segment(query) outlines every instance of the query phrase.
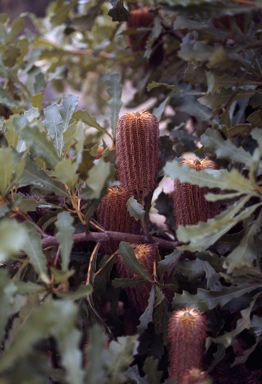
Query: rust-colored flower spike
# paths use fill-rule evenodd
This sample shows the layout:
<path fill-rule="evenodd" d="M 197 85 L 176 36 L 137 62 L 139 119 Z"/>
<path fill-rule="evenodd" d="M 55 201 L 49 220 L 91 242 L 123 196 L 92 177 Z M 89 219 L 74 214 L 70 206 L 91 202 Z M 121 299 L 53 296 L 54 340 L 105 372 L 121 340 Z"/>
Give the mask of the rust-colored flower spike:
<path fill-rule="evenodd" d="M 137 198 L 146 196 L 148 193 L 153 192 L 156 186 L 156 180 L 158 169 L 159 143 L 159 124 L 156 116 L 144 110 L 137 112 L 127 113 L 118 120 L 116 130 L 116 153 L 118 176 L 124 188 Z"/>
<path fill-rule="evenodd" d="M 194 368 L 202 370 L 202 359 L 205 347 L 206 331 L 206 318 L 196 310 L 191 308 L 186 308 L 186 309 L 174 311 L 169 320 L 168 330 L 169 352 L 169 378 L 177 378 L 177 384 L 183 384 L 183 379 L 190 369 Z"/>
<path fill-rule="evenodd" d="M 200 369 L 196 368 L 191 368 L 184 376 L 182 380 L 182 384 L 212 384 L 212 380 L 211 379 L 205 371 L 201 371 Z"/>
<path fill-rule="evenodd" d="M 102 199 L 96 210 L 98 223 L 107 230 L 126 233 L 136 234 L 140 234 L 140 222 L 131 217 L 127 209 L 127 202 L 131 195 L 121 187 L 119 186 L 109 188 L 107 193 Z M 101 250 L 109 254 L 113 253 L 117 250 L 119 245 L 119 241 L 110 240 L 110 241 L 101 244 Z"/>
<path fill-rule="evenodd" d="M 141 315 L 145 310 L 148 304 L 148 301 L 152 285 L 149 281 L 134 287 L 126 288 L 125 290 L 127 294 L 130 303 L 132 307 L 138 315 Z M 148 272 L 150 276 L 153 276 L 154 270 L 154 264 L 158 261 L 159 257 L 158 252 L 158 248 L 156 244 L 138 244 L 140 245 L 134 246 L 134 250 L 137 260 L 145 267 Z M 124 278 L 131 278 L 138 276 L 130 270 L 122 261 L 121 255 L 117 258 L 116 266 L 118 273 L 119 277 Z"/>
<path fill-rule="evenodd" d="M 127 23 L 127 28 L 130 29 L 135 29 L 139 28 L 144 27 L 144 28 L 152 26 L 155 15 L 154 12 L 150 12 L 148 8 L 144 7 L 144 8 L 137 9 L 130 11 L 129 17 Z M 143 51 L 145 48 L 147 39 L 150 33 L 151 32 L 147 32 L 143 31 L 138 34 L 137 33 L 128 35 L 131 49 L 134 52 L 139 51 Z"/>
<path fill-rule="evenodd" d="M 210 202 L 205 199 L 205 195 L 209 192 L 215 193 L 218 191 L 207 187 L 201 187 L 188 183 L 182 183 L 178 180 L 175 180 L 174 191 L 174 206 L 177 226 L 182 225 L 194 225 L 201 221 L 205 222 L 209 219 L 212 218 L 218 214 L 219 205 L 215 202 Z M 185 160 L 181 162 L 181 165 L 186 164 L 198 172 L 208 168 L 217 169 L 216 162 L 206 159 L 201 160 L 197 159 L 192 160 Z"/>

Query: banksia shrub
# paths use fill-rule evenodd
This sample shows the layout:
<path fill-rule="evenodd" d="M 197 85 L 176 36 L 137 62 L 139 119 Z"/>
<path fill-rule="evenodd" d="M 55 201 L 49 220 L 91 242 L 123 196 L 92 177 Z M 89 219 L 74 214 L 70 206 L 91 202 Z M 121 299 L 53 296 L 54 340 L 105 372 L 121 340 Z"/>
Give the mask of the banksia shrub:
<path fill-rule="evenodd" d="M 140 234 L 140 222 L 131 217 L 127 209 L 127 202 L 131 195 L 121 187 L 118 186 L 109 188 L 107 193 L 102 199 L 96 210 L 98 223 L 107 230 L 126 233 L 136 234 Z M 110 254 L 116 251 L 119 245 L 119 241 L 112 240 L 101 244 L 101 249 Z"/>
<path fill-rule="evenodd" d="M 156 180 L 158 169 L 159 143 L 159 124 L 156 116 L 144 110 L 140 112 L 127 113 L 118 120 L 116 130 L 116 152 L 118 176 L 120 181 L 125 189 L 138 198 L 145 196 L 149 193 L 154 191 L 156 184 Z"/>
<path fill-rule="evenodd" d="M 182 310 L 175 311 L 171 316 L 169 320 L 168 330 L 169 352 L 169 378 L 176 378 L 178 384 L 182 384 L 184 376 L 193 368 L 201 370 L 202 364 L 202 359 L 205 345 L 206 333 L 206 318 L 196 310 L 187 308 Z"/>
<path fill-rule="evenodd" d="M 182 183 L 178 180 L 175 180 L 174 199 L 174 206 L 175 210 L 176 222 L 177 226 L 182 225 L 194 225 L 201 221 L 205 222 L 209 219 L 217 215 L 219 206 L 216 202 L 210 202 L 205 199 L 205 195 L 209 192 L 216 192 L 206 187 L 201 187 L 188 183 Z M 181 165 L 186 164 L 190 166 L 193 169 L 198 172 L 208 168 L 215 169 L 217 168 L 215 162 L 205 159 L 201 160 L 197 159 L 195 160 L 185 160 L 181 162 Z"/>
<path fill-rule="evenodd" d="M 189 370 L 187 374 L 185 374 L 182 380 L 182 384 L 212 384 L 212 380 L 209 377 L 207 373 L 208 372 L 201 371 L 201 370 L 197 368 L 193 368 Z"/>
<path fill-rule="evenodd" d="M 133 309 L 140 315 L 144 312 L 148 304 L 149 295 L 152 287 L 152 285 L 149 281 L 134 287 L 130 287 L 125 289 L 130 303 Z M 153 276 L 154 269 L 154 265 L 158 260 L 158 248 L 156 244 L 141 244 L 134 247 L 134 251 L 137 259 L 147 270 L 150 276 Z M 121 256 L 119 256 L 116 265 L 119 277 L 124 278 L 131 278 L 138 276 L 130 270 L 122 261 Z"/>

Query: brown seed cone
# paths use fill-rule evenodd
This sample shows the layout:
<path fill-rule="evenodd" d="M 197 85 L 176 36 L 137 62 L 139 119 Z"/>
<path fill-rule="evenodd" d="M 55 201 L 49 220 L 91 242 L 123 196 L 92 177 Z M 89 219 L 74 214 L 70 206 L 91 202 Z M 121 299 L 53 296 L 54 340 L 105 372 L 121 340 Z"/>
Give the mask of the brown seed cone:
<path fill-rule="evenodd" d="M 187 374 L 185 374 L 182 380 L 182 384 L 212 384 L 212 380 L 211 380 L 206 372 L 196 368 L 193 368 L 189 370 Z"/>
<path fill-rule="evenodd" d="M 129 17 L 127 23 L 127 28 L 130 29 L 135 29 L 139 28 L 144 27 L 144 28 L 149 27 L 153 24 L 153 22 L 155 15 L 154 13 L 149 11 L 149 9 L 145 7 L 146 8 L 137 9 L 130 11 Z M 134 52 L 138 51 L 142 51 L 144 50 L 146 46 L 146 42 L 150 32 L 142 31 L 139 33 L 131 34 L 128 36 L 131 49 Z"/>
<path fill-rule="evenodd" d="M 130 287 L 125 289 L 130 303 L 132 307 L 138 315 L 141 315 L 145 310 L 148 304 L 148 301 L 152 285 L 149 281 L 145 283 L 141 284 L 134 287 Z M 134 251 L 136 256 L 138 260 L 147 270 L 150 276 L 153 276 L 155 262 L 157 262 L 159 257 L 158 254 L 158 248 L 156 244 L 141 244 L 134 247 Z M 128 268 L 123 262 L 121 256 L 118 256 L 116 263 L 116 267 L 120 278 L 131 278 L 138 276 Z"/>
<path fill-rule="evenodd" d="M 178 180 L 175 180 L 174 185 L 175 185 L 174 194 L 174 206 L 177 226 L 182 225 L 194 225 L 201 221 L 205 222 L 209 219 L 212 218 L 218 214 L 219 206 L 216 202 L 210 202 L 205 199 L 205 195 L 209 192 L 217 193 L 217 190 L 206 187 L 201 187 L 188 183 L 182 183 Z M 216 169 L 217 167 L 215 162 L 206 159 L 200 160 L 185 160 L 181 162 L 182 165 L 186 164 L 198 172 L 207 168 Z"/>
<path fill-rule="evenodd" d="M 136 234 L 140 234 L 140 222 L 131 217 L 127 209 L 127 202 L 131 195 L 122 188 L 118 186 L 109 188 L 107 193 L 102 199 L 96 210 L 98 222 L 107 230 L 126 233 Z M 101 250 L 109 254 L 113 253 L 117 250 L 119 245 L 119 241 L 113 241 L 113 240 L 101 244 Z"/>
<path fill-rule="evenodd" d="M 127 113 L 118 120 L 116 130 L 116 153 L 118 176 L 120 181 L 125 189 L 137 197 L 146 196 L 148 193 L 153 192 L 156 186 L 156 180 L 158 169 L 159 143 L 159 124 L 156 116 L 144 110 L 140 112 Z"/>
<path fill-rule="evenodd" d="M 168 329 L 169 351 L 169 378 L 177 378 L 177 383 L 182 384 L 184 375 L 192 368 L 202 369 L 202 358 L 205 346 L 206 332 L 206 318 L 194 309 L 187 309 L 175 311 L 170 317 Z"/>

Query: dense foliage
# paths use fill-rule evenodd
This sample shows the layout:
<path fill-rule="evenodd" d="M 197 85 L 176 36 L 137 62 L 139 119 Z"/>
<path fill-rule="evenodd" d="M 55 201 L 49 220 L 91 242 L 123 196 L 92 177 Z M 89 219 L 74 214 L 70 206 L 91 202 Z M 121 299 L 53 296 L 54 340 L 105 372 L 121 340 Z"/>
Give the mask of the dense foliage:
<path fill-rule="evenodd" d="M 260 0 L 186 0 L 106 1 L 58 0 L 50 3 L 43 19 L 26 12 L 13 21 L 5 14 L 0 14 L 0 131 L 0 266 L 0 384 L 27 383 L 103 383 L 107 384 L 136 383 L 143 384 L 176 383 L 168 375 L 168 320 L 174 310 L 192 306 L 205 315 L 208 324 L 204 368 L 216 383 L 239 382 L 260 383 L 262 374 L 260 370 L 262 330 L 261 296 L 262 292 L 262 198 L 262 55 L 262 10 Z M 117 184 L 115 152 L 116 122 L 124 112 L 148 108 L 160 121 L 160 150 L 158 180 L 161 185 L 153 196 L 148 225 L 145 229 L 150 200 L 144 206 L 132 196 L 126 206 L 131 216 L 143 222 L 144 233 L 139 235 L 106 231 L 97 220 L 96 208 L 109 187 Z M 207 221 L 189 226 L 177 226 L 171 193 L 160 187 L 170 179 L 211 188 L 207 200 L 219 202 L 219 214 Z M 137 260 L 130 243 L 158 243 L 159 260 L 152 276 Z M 138 286 L 146 282 L 152 284 L 146 311 L 135 320 L 127 288 Z M 187 153 L 216 161 L 218 168 L 196 172 L 189 167 L 181 167 L 179 161 Z M 125 278 L 119 276 L 115 265 L 117 254 L 107 254 L 106 240 L 120 241 L 119 252 L 122 262 L 135 274 Z M 149 25 L 130 25 L 130 13 L 146 5 L 153 16 Z"/>

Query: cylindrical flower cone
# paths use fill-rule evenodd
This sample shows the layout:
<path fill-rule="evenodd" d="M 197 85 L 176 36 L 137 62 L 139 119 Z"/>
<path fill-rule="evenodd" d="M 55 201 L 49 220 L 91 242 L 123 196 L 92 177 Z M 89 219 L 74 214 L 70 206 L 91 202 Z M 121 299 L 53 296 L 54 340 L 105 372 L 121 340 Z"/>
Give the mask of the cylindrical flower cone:
<path fill-rule="evenodd" d="M 207 187 L 201 187 L 188 183 L 182 183 L 178 180 L 175 180 L 174 199 L 174 205 L 176 221 L 177 226 L 182 225 L 196 225 L 199 221 L 205 222 L 209 219 L 212 218 L 218 214 L 219 206 L 216 202 L 210 202 L 205 199 L 205 195 L 209 192 L 218 192 L 215 190 L 210 189 Z M 198 172 L 208 168 L 215 169 L 217 168 L 216 163 L 210 160 L 205 159 L 201 160 L 185 160 L 180 164 L 187 164 L 193 169 Z"/>
<path fill-rule="evenodd" d="M 116 152 L 118 176 L 124 188 L 136 197 L 143 197 L 154 191 L 156 185 L 156 181 L 158 169 L 159 143 L 159 124 L 156 116 L 146 111 L 127 113 L 118 120 L 116 130 Z"/>
<path fill-rule="evenodd" d="M 147 306 L 150 293 L 152 287 L 152 283 L 148 282 L 143 283 L 134 287 L 130 287 L 125 289 L 130 303 L 133 309 L 140 315 L 144 312 Z M 147 270 L 150 276 L 153 276 L 154 270 L 154 264 L 158 261 L 159 257 L 158 252 L 158 248 L 156 244 L 141 244 L 134 247 L 134 251 L 137 259 Z M 120 255 L 117 260 L 116 265 L 119 277 L 124 278 L 131 278 L 138 276 L 128 268 L 123 262 Z"/>
<path fill-rule="evenodd" d="M 131 195 L 121 187 L 110 187 L 107 193 L 102 199 L 96 210 L 98 223 L 107 230 L 126 233 L 136 234 L 140 234 L 140 222 L 131 217 L 127 209 L 127 202 Z M 118 248 L 120 242 L 112 240 L 101 244 L 101 249 L 107 253 L 110 254 L 114 253 Z"/>
<path fill-rule="evenodd" d="M 168 332 L 169 348 L 169 378 L 177 378 L 177 384 L 182 384 L 184 376 L 185 376 L 191 368 L 202 369 L 202 360 L 205 346 L 206 332 L 206 318 L 196 310 L 187 308 L 182 310 L 175 311 L 171 316 L 169 320 Z"/>
<path fill-rule="evenodd" d="M 148 8 L 144 7 L 130 11 L 129 17 L 127 23 L 127 29 L 133 29 L 150 27 L 153 25 L 153 21 L 155 16 L 154 12 L 150 12 Z M 147 39 L 151 31 L 143 31 L 143 32 L 131 34 L 128 36 L 131 49 L 134 52 L 139 51 L 143 51 L 145 48 Z"/>

